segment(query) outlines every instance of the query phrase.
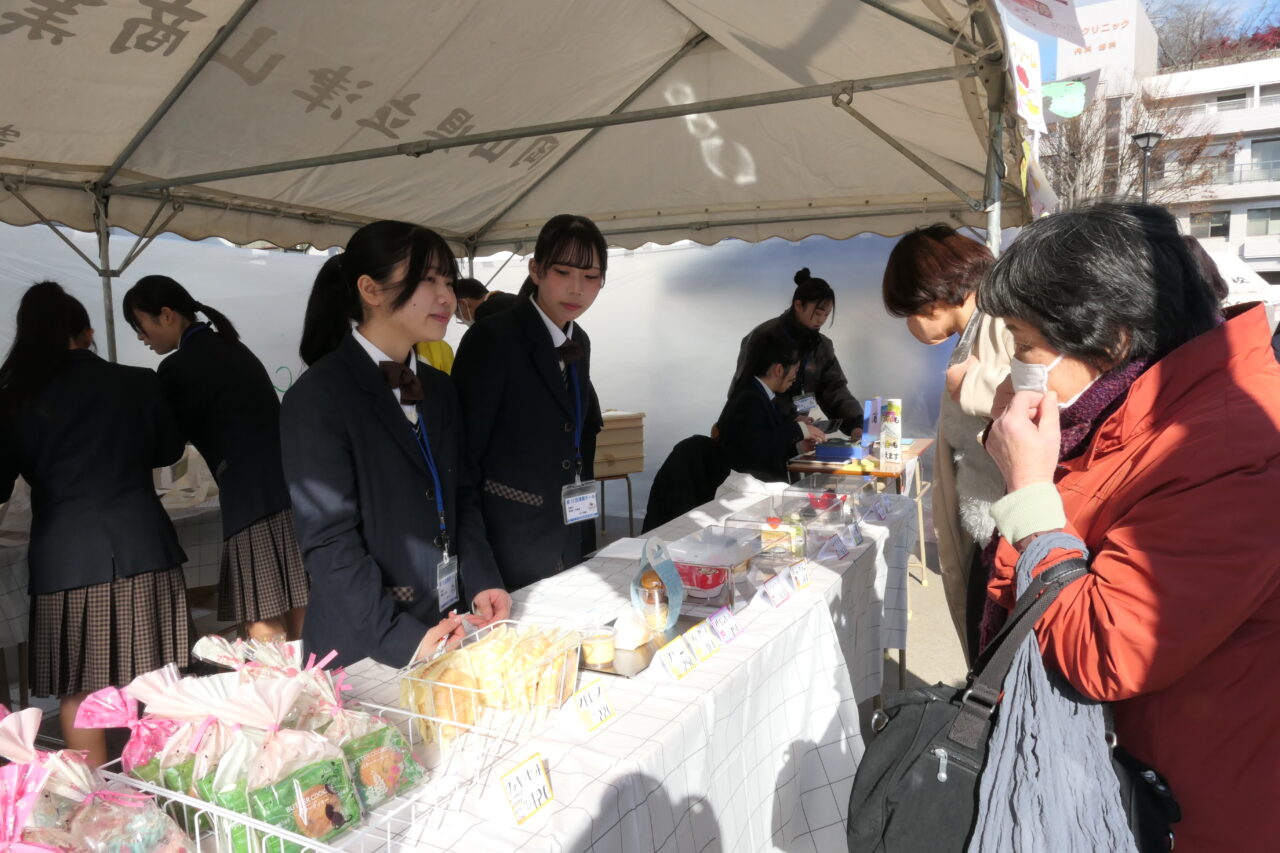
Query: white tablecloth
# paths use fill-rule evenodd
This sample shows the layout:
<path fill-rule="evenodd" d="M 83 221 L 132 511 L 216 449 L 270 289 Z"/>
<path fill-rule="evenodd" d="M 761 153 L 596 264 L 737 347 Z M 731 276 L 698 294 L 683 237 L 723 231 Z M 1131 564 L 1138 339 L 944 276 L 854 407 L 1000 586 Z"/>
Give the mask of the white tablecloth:
<path fill-rule="evenodd" d="M 737 615 L 746 631 L 677 683 L 657 665 L 632 680 L 582 673 L 581 679 L 602 678 L 617 717 L 589 733 L 569 706 L 555 713 L 498 765 L 485 786 L 470 791 L 458 810 L 445 812 L 409 842 L 420 849 L 697 853 L 704 850 L 828 851 L 844 849 L 844 819 L 855 768 L 863 750 L 856 705 L 879 692 L 883 647 L 902 647 L 906 638 L 906 557 L 915 541 L 913 502 L 891 500 L 888 518 L 865 524 L 866 542 L 838 563 L 812 567 L 812 583 L 775 609 L 761 595 Z M 636 560 L 608 556 L 601 556 L 516 594 L 516 617 L 588 624 L 625 606 L 627 585 L 637 569 Z M 536 752 L 546 759 L 555 799 L 521 825 L 515 823 L 500 787 L 499 776 Z M 759 499 L 725 497 L 651 533 L 670 542 Z M 397 695 L 395 670 L 365 660 L 349 668 L 354 694 L 386 701 Z"/>

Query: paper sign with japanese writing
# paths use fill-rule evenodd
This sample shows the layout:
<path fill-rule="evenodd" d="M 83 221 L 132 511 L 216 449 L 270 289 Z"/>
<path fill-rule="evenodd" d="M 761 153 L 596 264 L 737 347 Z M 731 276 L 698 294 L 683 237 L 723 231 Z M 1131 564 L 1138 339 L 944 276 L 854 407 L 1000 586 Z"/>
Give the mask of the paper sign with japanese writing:
<path fill-rule="evenodd" d="M 698 665 L 699 661 L 686 643 L 683 637 L 678 636 L 659 650 L 657 654 L 670 674 L 678 680 L 683 678 Z"/>
<path fill-rule="evenodd" d="M 571 701 L 583 724 L 587 731 L 593 731 L 616 715 L 610 704 L 601 681 L 597 679 L 591 682 L 571 697 Z"/>
<path fill-rule="evenodd" d="M 702 621 L 685 633 L 684 637 L 689 646 L 700 661 L 705 661 L 721 649 L 723 644 L 716 632 L 711 628 L 707 621 Z"/>
<path fill-rule="evenodd" d="M 517 823 L 522 823 L 554 799 L 551 785 L 544 762 L 540 754 L 535 754 L 502 776 L 503 789 Z"/>
<path fill-rule="evenodd" d="M 802 561 L 791 566 L 790 571 L 793 585 L 797 591 L 808 586 L 811 581 L 807 562 Z M 838 537 L 834 537 L 838 543 Z"/>
<path fill-rule="evenodd" d="M 780 574 L 766 582 L 764 586 L 764 591 L 769 601 L 775 607 L 779 607 L 790 598 L 790 591 L 786 582 Z"/>
<path fill-rule="evenodd" d="M 743 632 L 743 628 L 729 608 L 723 607 L 711 615 L 707 621 L 723 643 L 727 644 Z"/>
<path fill-rule="evenodd" d="M 839 532 L 838 537 L 843 541 L 846 546 L 853 547 L 857 547 L 863 545 L 863 536 L 858 519 L 854 521 L 847 527 Z"/>
<path fill-rule="evenodd" d="M 1048 133 L 1043 110 L 1043 97 L 1041 89 L 1041 72 L 1040 47 L 1034 38 L 1022 31 L 1013 24 L 1006 21 L 1005 29 L 1007 48 L 1007 56 L 1015 87 L 1017 112 L 1026 122 L 1029 129 L 1042 133 Z"/>
<path fill-rule="evenodd" d="M 1039 33 L 1060 39 L 1078 45 L 1084 45 L 1084 39 L 1077 15 L 1077 0 L 997 0 L 1001 18 L 1005 23 L 1015 20 Z"/>

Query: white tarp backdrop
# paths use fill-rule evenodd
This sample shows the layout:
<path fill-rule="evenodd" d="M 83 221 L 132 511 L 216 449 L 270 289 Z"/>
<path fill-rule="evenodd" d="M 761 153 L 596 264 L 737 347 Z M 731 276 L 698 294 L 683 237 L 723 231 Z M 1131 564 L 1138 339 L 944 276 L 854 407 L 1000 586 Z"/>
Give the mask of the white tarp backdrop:
<path fill-rule="evenodd" d="M 903 397 L 906 435 L 933 435 L 948 346 L 923 347 L 910 336 L 902 321 L 885 315 L 879 286 L 892 239 L 866 235 L 838 242 L 820 236 L 793 243 L 775 239 L 754 245 L 732 240 L 710 247 L 690 244 L 611 253 L 606 287 L 582 322 L 593 339 L 593 379 L 604 407 L 646 412 L 645 472 L 634 476 L 637 521 L 642 518 L 652 477 L 676 441 L 695 433 L 706 434 L 723 405 L 742 335 L 788 306 L 794 272 L 804 265 L 831 283 L 838 297 L 834 318 L 824 332 L 832 338 L 855 395 Z M 226 313 L 265 365 L 281 393 L 301 370 L 297 347 L 307 294 L 323 258 L 313 255 L 231 248 L 216 240 L 194 243 L 175 238 L 157 240 L 114 289 L 117 313 L 123 293 L 143 275 L 158 273 L 176 277 L 201 300 Z M 96 275 L 45 228 L 0 226 L 0 354 L 10 347 L 17 303 L 28 284 L 48 277 L 59 281 L 85 303 L 95 327 L 100 328 L 103 307 Z M 155 368 L 160 359 L 140 344 L 125 324 L 119 323 L 119 357 L 121 362 Z M 525 270 L 517 257 L 498 275 L 491 287 L 515 292 Z M 611 517 L 625 513 L 625 491 L 621 484 L 609 484 L 606 509 Z M 476 263 L 476 276 L 486 281 L 501 265 L 497 260 Z M 86 250 L 93 248 L 95 236 L 81 233 L 73 237 Z M 464 329 L 452 323 L 446 339 L 456 346 Z M 112 251 L 122 251 L 128 238 L 121 236 Z"/>
<path fill-rule="evenodd" d="M 384 0 L 364 4 L 343 0 L 27 0 L 5 4 L 0 15 L 0 157 L 0 221 L 25 225 L 38 219 L 15 193 L 49 217 L 87 231 L 94 229 L 94 182 L 107 194 L 109 223 L 141 234 L 156 211 L 159 183 L 211 172 L 452 138 L 762 92 L 938 69 L 955 78 L 959 69 L 979 75 L 852 94 L 851 105 L 981 203 L 987 162 L 988 88 L 1007 106 L 1002 65 L 994 10 L 956 0 L 874 0 L 875 4 L 915 16 L 947 39 L 910 27 L 867 0 L 521 0 Z M 351 226 L 382 217 L 425 223 L 483 253 L 530 239 L 549 215 L 570 210 L 596 219 L 616 246 L 778 236 L 892 234 L 942 219 L 984 226 L 985 217 L 838 108 L 827 97 L 604 128 L 575 151 L 589 130 L 536 133 L 425 153 L 218 180 L 196 180 L 170 188 L 184 207 L 165 227 L 184 236 L 328 245 L 343 244 Z M 150 129 L 147 123 L 194 68 L 189 84 Z M 1021 204 L 1007 203 L 1005 224 L 1022 219 Z M 1005 141 L 1011 175 L 1020 155 Z"/>

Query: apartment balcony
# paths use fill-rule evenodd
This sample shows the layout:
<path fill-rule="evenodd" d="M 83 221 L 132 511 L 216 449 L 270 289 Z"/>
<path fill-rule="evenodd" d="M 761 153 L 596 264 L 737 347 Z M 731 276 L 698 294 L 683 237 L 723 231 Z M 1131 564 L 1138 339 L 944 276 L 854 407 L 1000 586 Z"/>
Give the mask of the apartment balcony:
<path fill-rule="evenodd" d="M 1180 137 L 1197 136 L 1205 134 L 1218 135 L 1232 135 L 1280 128 L 1280 95 L 1268 95 L 1261 97 L 1228 102 L 1200 104 L 1167 108 L 1160 112 L 1183 125 L 1181 130 L 1174 135 Z"/>

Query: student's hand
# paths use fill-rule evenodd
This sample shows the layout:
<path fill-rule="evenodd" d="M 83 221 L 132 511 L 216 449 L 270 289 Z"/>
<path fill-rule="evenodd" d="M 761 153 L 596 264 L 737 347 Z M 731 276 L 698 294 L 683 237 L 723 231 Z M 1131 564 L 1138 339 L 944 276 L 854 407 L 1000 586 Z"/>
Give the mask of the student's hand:
<path fill-rule="evenodd" d="M 860 442 L 862 438 L 863 434 L 863 428 L 857 428 L 850 431 L 850 440 L 855 443 Z"/>
<path fill-rule="evenodd" d="M 480 628 L 493 622 L 509 618 L 511 610 L 512 601 L 508 592 L 500 588 L 491 588 L 480 592 L 473 600 L 473 612 L 476 618 L 470 620 Z"/>
<path fill-rule="evenodd" d="M 822 430 L 815 426 L 811 423 L 802 423 L 802 431 L 805 441 L 809 441 L 820 444 L 826 441 L 826 435 Z"/>
<path fill-rule="evenodd" d="M 814 419 L 806 415 L 798 415 L 795 417 L 795 421 L 802 424 L 814 424 Z"/>
<path fill-rule="evenodd" d="M 946 392 L 955 402 L 959 402 L 962 382 L 970 368 L 977 365 L 979 360 L 971 354 L 964 362 L 950 367 L 946 370 L 945 379 L 945 386 Z"/>
<path fill-rule="evenodd" d="M 432 656 L 442 640 L 448 639 L 448 646 L 456 646 L 464 636 L 463 617 L 457 615 L 456 611 L 452 611 L 440 623 L 428 630 L 414 655 L 413 661 L 423 660 Z"/>

